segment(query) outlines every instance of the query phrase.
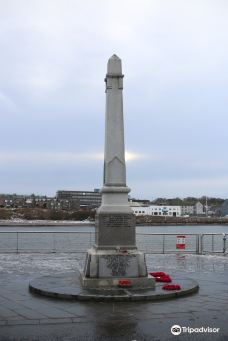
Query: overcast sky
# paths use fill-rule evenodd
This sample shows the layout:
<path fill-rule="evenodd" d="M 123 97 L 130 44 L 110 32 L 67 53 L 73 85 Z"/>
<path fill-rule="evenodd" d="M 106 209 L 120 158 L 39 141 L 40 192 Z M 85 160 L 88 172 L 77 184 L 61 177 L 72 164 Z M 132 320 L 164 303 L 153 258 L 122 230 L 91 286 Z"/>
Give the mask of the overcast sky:
<path fill-rule="evenodd" d="M 0 147 L 0 193 L 42 194 L 55 195 L 56 190 L 91 190 L 102 187 L 104 131 L 104 113 L 105 105 L 104 80 L 108 58 L 115 52 L 122 60 L 124 83 L 125 147 L 131 158 L 127 161 L 127 184 L 132 189 L 131 196 L 141 198 L 200 196 L 202 195 L 228 197 L 228 132 L 228 0 L 82 0 L 0 0 Z"/>

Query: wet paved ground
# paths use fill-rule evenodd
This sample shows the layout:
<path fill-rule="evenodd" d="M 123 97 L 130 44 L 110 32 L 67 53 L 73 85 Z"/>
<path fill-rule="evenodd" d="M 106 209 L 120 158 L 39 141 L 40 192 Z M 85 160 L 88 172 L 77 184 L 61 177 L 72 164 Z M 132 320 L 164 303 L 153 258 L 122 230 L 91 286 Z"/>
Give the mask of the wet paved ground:
<path fill-rule="evenodd" d="M 43 274 L 55 274 L 73 270 L 83 265 L 83 256 L 72 254 L 22 254 L 18 255 L 0 254 L 0 340 L 9 341 L 27 341 L 34 340 L 45 341 L 60 340 L 68 341 L 113 340 L 117 341 L 166 340 L 228 340 L 228 256 L 164 255 L 151 255 L 147 257 L 148 268 L 152 271 L 165 271 L 171 274 L 188 276 L 198 280 L 200 287 L 199 293 L 178 299 L 158 302 L 101 303 L 93 302 L 73 302 L 57 300 L 34 295 L 28 292 L 28 281 Z M 177 324 L 183 327 L 198 328 L 203 327 L 220 328 L 219 333 L 191 333 L 183 332 L 178 336 L 171 335 L 170 327 Z"/>

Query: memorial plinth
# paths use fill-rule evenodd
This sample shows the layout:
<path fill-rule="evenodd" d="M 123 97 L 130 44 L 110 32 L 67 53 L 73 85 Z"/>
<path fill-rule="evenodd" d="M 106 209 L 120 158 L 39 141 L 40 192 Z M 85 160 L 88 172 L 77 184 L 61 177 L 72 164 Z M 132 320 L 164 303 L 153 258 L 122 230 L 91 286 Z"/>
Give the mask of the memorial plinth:
<path fill-rule="evenodd" d="M 154 287 L 154 278 L 148 278 L 146 263 L 144 254 L 138 250 L 136 245 L 135 222 L 135 217 L 130 207 L 128 200 L 128 194 L 130 191 L 126 184 L 126 175 L 124 133 L 123 106 L 123 78 L 121 60 L 115 54 L 108 60 L 107 73 L 105 80 L 106 86 L 105 139 L 104 166 L 104 182 L 101 190 L 102 196 L 102 202 L 97 212 L 95 224 L 96 234 L 95 244 L 93 248 L 88 250 L 86 260 L 84 271 L 82 277 L 82 286 L 87 288 L 104 287 L 114 287 L 120 278 L 130 278 L 135 287 L 146 287 L 150 288 Z"/>

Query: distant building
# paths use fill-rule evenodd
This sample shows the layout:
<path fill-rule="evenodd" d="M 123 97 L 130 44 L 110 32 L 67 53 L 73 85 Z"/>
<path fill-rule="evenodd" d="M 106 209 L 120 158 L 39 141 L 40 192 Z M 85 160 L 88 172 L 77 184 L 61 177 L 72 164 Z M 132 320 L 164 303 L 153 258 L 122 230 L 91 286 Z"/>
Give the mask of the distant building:
<path fill-rule="evenodd" d="M 221 216 L 227 216 L 228 214 L 228 199 L 226 199 L 223 203 L 220 210 L 221 214 Z"/>
<path fill-rule="evenodd" d="M 0 198 L 0 206 L 1 208 L 5 207 L 5 198 L 1 197 Z"/>
<path fill-rule="evenodd" d="M 194 215 L 194 206 L 181 206 L 181 214 L 182 216 L 187 215 Z"/>
<path fill-rule="evenodd" d="M 152 205 L 150 206 L 133 206 L 131 207 L 133 211 L 136 216 L 143 215 L 164 216 L 172 216 L 176 217 L 177 216 L 181 216 L 181 206 L 166 206 Z"/>
<path fill-rule="evenodd" d="M 195 210 L 194 211 L 195 215 L 201 215 L 206 214 L 204 212 L 204 208 L 203 204 L 202 204 L 199 202 L 198 201 L 195 205 Z"/>
<path fill-rule="evenodd" d="M 80 206 L 79 205 L 79 201 L 77 200 L 60 199 L 58 200 L 54 197 L 50 197 L 37 195 L 31 194 L 33 195 L 25 195 L 7 194 L 3 194 L 1 195 L 0 196 L 0 207 L 9 208 L 38 208 L 43 209 L 66 210 L 79 210 Z"/>
<path fill-rule="evenodd" d="M 51 202 L 55 200 L 53 197 L 41 196 L 35 196 L 34 201 L 34 206 L 40 208 L 49 208 L 48 205 Z"/>
<path fill-rule="evenodd" d="M 144 199 L 136 199 L 132 198 L 129 196 L 130 205 L 134 206 L 135 203 L 135 205 L 139 205 L 143 206 L 144 205 L 149 206 L 150 204 L 150 200 Z"/>
<path fill-rule="evenodd" d="M 62 210 L 71 211 L 78 210 L 80 209 L 79 202 L 75 200 L 59 199 L 54 198 L 54 199 L 51 200 L 47 202 L 47 208 L 55 210 Z"/>
<path fill-rule="evenodd" d="M 203 215 L 205 214 L 204 209 L 204 205 L 199 202 L 198 202 L 193 206 L 194 205 L 190 206 L 181 206 L 181 214 L 182 216 L 187 215 L 194 216 L 199 215 Z"/>
<path fill-rule="evenodd" d="M 0 194 L 0 203 L 1 207 L 10 208 L 19 208 L 24 207 L 26 198 L 27 197 L 23 195 L 9 194 Z"/>
<path fill-rule="evenodd" d="M 86 208 L 96 208 L 100 206 L 101 204 L 101 194 L 98 189 L 94 189 L 94 191 L 69 191 L 61 190 L 57 191 L 56 196 L 57 201 L 63 200 L 67 200 L 73 202 L 77 202 L 81 208 L 85 207 Z"/>

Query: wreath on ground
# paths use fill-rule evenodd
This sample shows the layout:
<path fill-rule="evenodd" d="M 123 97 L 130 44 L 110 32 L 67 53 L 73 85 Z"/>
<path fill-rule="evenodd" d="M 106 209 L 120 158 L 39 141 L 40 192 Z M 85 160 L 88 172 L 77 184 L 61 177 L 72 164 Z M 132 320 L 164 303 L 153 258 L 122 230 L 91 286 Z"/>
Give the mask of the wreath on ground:
<path fill-rule="evenodd" d="M 164 272 L 150 272 L 149 275 L 154 277 L 157 283 L 158 282 L 168 283 L 172 282 L 172 280 L 170 276 Z M 168 291 L 177 290 L 181 290 L 181 286 L 178 284 L 167 284 L 162 287 L 163 290 L 170 290 Z"/>

